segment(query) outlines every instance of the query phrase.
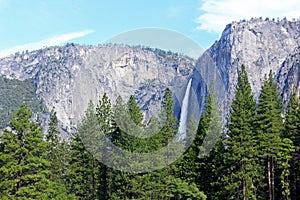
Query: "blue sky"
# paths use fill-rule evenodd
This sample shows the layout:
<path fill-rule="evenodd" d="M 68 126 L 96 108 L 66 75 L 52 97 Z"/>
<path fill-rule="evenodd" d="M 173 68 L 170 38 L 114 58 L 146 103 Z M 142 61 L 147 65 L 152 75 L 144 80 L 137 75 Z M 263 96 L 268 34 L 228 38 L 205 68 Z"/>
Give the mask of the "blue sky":
<path fill-rule="evenodd" d="M 202 47 L 207 48 L 212 45 L 214 41 L 218 39 L 225 25 L 235 20 L 244 19 L 248 19 L 261 16 L 266 17 L 279 17 L 298 18 L 300 13 L 300 7 L 297 0 L 285 0 L 284 2 L 277 0 L 252 0 L 251 2 L 239 0 L 226 0 L 222 1 L 214 0 L 152 0 L 150 1 L 140 0 L 50 0 L 46 1 L 40 0 L 0 0 L 0 57 L 11 54 L 16 51 L 22 51 L 26 49 L 32 50 L 46 46 L 56 45 L 71 42 L 82 44 L 98 44 L 118 34 L 135 29 L 151 27 L 173 30 L 178 32 L 192 39 Z"/>

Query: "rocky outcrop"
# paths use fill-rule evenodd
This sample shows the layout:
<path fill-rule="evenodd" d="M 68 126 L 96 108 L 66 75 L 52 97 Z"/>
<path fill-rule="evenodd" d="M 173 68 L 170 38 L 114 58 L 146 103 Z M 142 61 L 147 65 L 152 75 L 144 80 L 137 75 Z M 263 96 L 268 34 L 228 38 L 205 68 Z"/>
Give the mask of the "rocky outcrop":
<path fill-rule="evenodd" d="M 238 72 L 242 64 L 245 65 L 253 91 L 255 98 L 258 98 L 264 76 L 271 70 L 275 73 L 281 90 L 285 100 L 289 95 L 292 85 L 296 86 L 299 91 L 299 67 L 295 53 L 295 49 L 299 47 L 300 43 L 300 21 L 296 21 L 292 22 L 284 20 L 279 21 L 257 18 L 246 21 L 234 22 L 226 26 L 220 39 L 213 44 L 200 58 L 197 64 L 198 68 L 205 71 L 209 71 L 209 68 L 216 68 L 217 74 L 220 78 L 216 78 L 218 83 L 222 82 L 224 86 L 219 86 L 220 90 L 225 89 L 226 93 L 224 109 L 228 115 L 229 108 L 234 96 L 237 80 Z M 217 93 L 221 93 L 216 87 Z"/>
<path fill-rule="evenodd" d="M 299 98 L 300 92 L 300 47 L 297 47 L 294 52 L 288 56 L 282 64 L 276 78 L 278 83 L 279 83 L 279 88 L 281 92 L 281 94 L 286 106 L 291 94 L 294 92 L 296 92 Z"/>
<path fill-rule="evenodd" d="M 299 94 L 300 26 L 300 21 L 291 22 L 284 20 L 278 21 L 266 19 L 266 20 L 256 18 L 249 21 L 234 22 L 226 26 L 220 39 L 213 44 L 196 62 L 191 58 L 160 50 L 137 47 L 119 46 L 83 46 L 71 44 L 46 48 L 31 52 L 18 53 L 13 56 L 0 59 L 0 75 L 12 79 L 24 80 L 34 78 L 37 90 L 36 95 L 46 106 L 50 110 L 54 107 L 63 127 L 67 132 L 71 132 L 77 125 L 83 115 L 89 101 L 92 100 L 96 105 L 99 98 L 106 92 L 113 102 L 120 95 L 126 101 L 131 94 L 134 94 L 145 115 L 146 119 L 159 111 L 164 90 L 168 87 L 174 92 L 175 114 L 179 117 L 182 99 L 188 82 L 192 78 L 189 108 L 198 120 L 203 107 L 208 86 L 213 82 L 225 117 L 229 112 L 230 105 L 234 97 L 238 73 L 242 64 L 246 67 L 255 98 L 258 98 L 264 76 L 271 70 L 275 73 L 282 96 L 286 102 L 294 88 Z"/>
<path fill-rule="evenodd" d="M 51 47 L 31 52 L 27 52 L 9 57 L 0 60 L 0 74 L 6 78 L 23 80 L 34 77 L 37 88 L 36 94 L 43 102 L 50 111 L 53 107 L 63 127 L 67 132 L 71 132 L 77 125 L 83 115 L 89 101 L 92 100 L 96 105 L 98 100 L 106 92 L 113 103 L 119 95 L 126 101 L 132 93 L 134 94 L 145 115 L 146 120 L 150 115 L 159 113 L 162 98 L 164 90 L 168 87 L 174 92 L 175 108 L 176 115 L 179 115 L 181 103 L 186 85 L 195 65 L 195 61 L 191 58 L 160 50 L 147 49 L 138 47 L 118 46 L 83 46 L 70 44 L 62 47 Z"/>

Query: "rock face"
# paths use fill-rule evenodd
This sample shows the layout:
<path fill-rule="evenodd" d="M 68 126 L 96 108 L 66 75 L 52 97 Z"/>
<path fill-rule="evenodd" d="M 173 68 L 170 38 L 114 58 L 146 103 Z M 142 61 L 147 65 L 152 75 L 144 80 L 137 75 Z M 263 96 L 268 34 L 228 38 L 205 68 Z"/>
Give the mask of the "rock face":
<path fill-rule="evenodd" d="M 168 86 L 174 93 L 175 105 L 175 112 L 179 116 L 181 100 L 183 97 L 185 84 L 186 85 L 195 65 L 195 61 L 187 57 L 164 51 L 123 46 L 81 46 L 72 44 L 60 47 L 52 47 L 28 53 L 28 52 L 5 58 L 0 60 L 0 74 L 6 78 L 23 80 L 34 77 L 37 88 L 36 94 L 43 102 L 50 111 L 54 107 L 58 118 L 61 122 L 64 129 L 68 132 L 72 132 L 77 125 L 83 115 L 89 101 L 91 100 L 96 104 L 100 97 L 106 92 L 113 103 L 119 95 L 126 101 L 132 93 L 137 99 L 139 104 L 142 108 L 147 119 L 150 115 L 159 113 L 163 93 Z"/>
<path fill-rule="evenodd" d="M 297 47 L 294 52 L 288 56 L 282 64 L 276 78 L 277 78 L 277 82 L 279 83 L 279 88 L 281 92 L 284 102 L 287 102 L 293 92 L 296 92 L 299 98 L 300 92 L 300 47 Z"/>
<path fill-rule="evenodd" d="M 203 108 L 208 85 L 213 81 L 225 116 L 229 113 L 229 109 L 234 96 L 238 73 L 242 64 L 246 67 L 255 98 L 258 98 L 264 76 L 271 70 L 275 73 L 281 94 L 286 102 L 293 90 L 300 91 L 299 81 L 300 53 L 300 21 L 282 21 L 255 19 L 248 21 L 234 22 L 226 26 L 221 38 L 212 45 L 196 62 L 192 59 L 169 52 L 138 47 L 118 46 L 83 46 L 71 44 L 59 47 L 52 47 L 30 52 L 18 53 L 13 56 L 0 59 L 0 75 L 7 78 L 22 80 L 34 78 L 37 89 L 36 94 L 39 99 L 43 101 L 49 111 L 54 107 L 64 129 L 68 132 L 72 132 L 82 117 L 89 101 L 92 100 L 96 105 L 99 98 L 106 92 L 113 103 L 119 94 L 126 101 L 132 93 L 136 97 L 147 119 L 150 115 L 158 113 L 164 90 L 168 87 L 174 92 L 175 114 L 179 117 L 182 99 L 188 82 L 192 79 L 191 94 L 189 104 L 189 111 L 193 111 L 197 120 Z"/>
<path fill-rule="evenodd" d="M 217 82 L 221 90 L 225 89 L 226 93 L 225 111 L 228 113 L 230 105 L 233 99 L 237 81 L 238 73 L 242 64 L 245 65 L 253 91 L 255 98 L 258 98 L 264 76 L 271 70 L 276 76 L 282 94 L 286 101 L 294 86 L 299 92 L 299 56 L 300 36 L 300 21 L 296 21 L 292 22 L 284 20 L 278 21 L 266 19 L 266 20 L 256 18 L 246 21 L 234 22 L 226 26 L 220 39 L 213 44 L 200 58 L 197 64 L 198 70 L 210 71 L 215 68 L 217 72 Z M 219 85 L 222 81 L 223 86 Z"/>

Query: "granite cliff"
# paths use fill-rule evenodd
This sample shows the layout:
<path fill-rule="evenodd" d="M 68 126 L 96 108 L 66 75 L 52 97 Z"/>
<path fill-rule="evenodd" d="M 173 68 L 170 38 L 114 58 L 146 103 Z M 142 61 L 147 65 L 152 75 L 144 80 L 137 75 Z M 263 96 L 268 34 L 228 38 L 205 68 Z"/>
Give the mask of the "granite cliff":
<path fill-rule="evenodd" d="M 0 59 L 0 75 L 8 79 L 17 79 L 22 81 L 33 78 L 36 86 L 36 95 L 44 104 L 48 110 L 54 108 L 63 128 L 68 132 L 73 132 L 84 113 L 90 99 L 96 104 L 98 100 L 106 92 L 113 103 L 119 95 L 126 101 L 132 93 L 137 99 L 147 119 L 150 115 L 158 113 L 164 90 L 168 87 L 172 89 L 174 93 L 175 107 L 176 114 L 179 115 L 181 102 L 188 79 L 192 73 L 195 63 L 193 59 L 170 52 L 166 52 L 158 49 L 153 49 L 137 47 L 107 45 L 91 46 L 85 46 L 70 44 L 63 46 L 59 46 L 46 48 L 31 52 L 17 53 L 13 56 Z"/>
<path fill-rule="evenodd" d="M 243 20 L 238 22 L 233 22 L 227 25 L 219 40 L 214 43 L 199 59 L 197 63 L 197 69 L 206 72 L 212 71 L 212 67 L 217 73 L 217 83 L 220 87 L 216 87 L 217 93 L 221 93 L 224 100 L 223 104 L 225 113 L 228 114 L 229 108 L 234 96 L 235 89 L 237 81 L 238 73 L 242 64 L 245 65 L 253 92 L 256 99 L 258 98 L 264 77 L 267 74 L 272 70 L 276 77 L 280 91 L 286 103 L 294 87 L 299 93 L 300 88 L 299 83 L 299 57 L 300 35 L 300 21 L 275 20 L 256 18 L 247 21 Z M 225 89 L 225 97 L 222 91 L 218 91 L 218 89 Z"/>
<path fill-rule="evenodd" d="M 86 46 L 70 44 L 63 46 L 50 47 L 30 52 L 17 53 L 9 57 L 0 59 L 0 75 L 4 78 L 22 80 L 33 79 L 36 87 L 35 95 L 50 110 L 54 107 L 62 126 L 67 132 L 71 132 L 75 129 L 83 114 L 90 99 L 96 104 L 98 99 L 106 92 L 113 102 L 120 94 L 126 101 L 130 95 L 134 94 L 145 115 L 148 119 L 150 115 L 158 113 L 163 93 L 166 87 L 170 87 L 174 94 L 175 106 L 175 114 L 179 117 L 183 97 L 188 80 L 192 78 L 192 91 L 189 110 L 194 112 L 197 119 L 203 109 L 204 101 L 207 91 L 207 85 L 214 79 L 215 89 L 222 104 L 222 109 L 227 116 L 234 95 L 238 72 L 243 63 L 246 68 L 255 98 L 258 98 L 264 76 L 272 70 L 276 77 L 281 94 L 286 102 L 293 90 L 300 91 L 299 77 L 300 57 L 300 21 L 275 20 L 256 18 L 246 21 L 233 22 L 227 25 L 219 40 L 201 55 L 197 61 L 182 55 L 157 49 L 153 49 L 137 47 L 107 45 L 91 46 Z"/>

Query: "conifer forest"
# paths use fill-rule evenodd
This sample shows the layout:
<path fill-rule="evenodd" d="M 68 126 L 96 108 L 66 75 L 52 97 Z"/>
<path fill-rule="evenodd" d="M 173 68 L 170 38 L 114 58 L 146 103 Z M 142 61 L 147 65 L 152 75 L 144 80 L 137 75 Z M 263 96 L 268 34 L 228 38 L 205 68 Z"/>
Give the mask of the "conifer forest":
<path fill-rule="evenodd" d="M 12 116 L 9 123 L 2 131 L 0 138 L 0 199 L 6 200 L 15 199 L 50 199 L 59 200 L 78 199 L 82 200 L 131 199 L 233 199 L 300 200 L 300 105 L 299 94 L 295 93 L 289 98 L 289 102 L 285 108 L 279 92 L 272 71 L 264 78 L 258 99 L 254 98 L 244 65 L 239 71 L 234 100 L 231 105 L 230 113 L 223 128 L 221 124 L 220 113 L 215 92 L 211 90 L 205 101 L 205 110 L 198 121 L 190 117 L 184 142 L 192 141 L 181 156 L 173 162 L 154 170 L 146 170 L 148 165 L 141 164 L 145 169 L 144 173 L 117 169 L 101 162 L 110 150 L 109 146 L 105 146 L 105 150 L 94 152 L 87 148 L 94 145 L 93 141 L 109 140 L 115 145 L 129 152 L 141 153 L 149 153 L 167 146 L 170 141 L 177 137 L 179 121 L 174 115 L 172 92 L 166 87 L 160 113 L 150 119 L 151 123 L 145 123 L 141 109 L 133 95 L 125 102 L 120 96 L 113 104 L 105 92 L 96 105 L 90 102 L 77 130 L 69 139 L 61 139 L 57 116 L 55 110 L 51 111 L 48 129 L 43 131 L 40 120 L 33 113 L 26 104 L 22 105 Z M 148 127 L 148 131 L 155 130 L 159 127 L 159 131 L 148 138 L 137 137 L 127 134 L 117 122 L 121 116 L 126 125 L 129 118 L 133 121 L 136 127 Z M 165 160 L 156 159 L 157 165 Z M 205 138 L 211 139 L 207 142 L 203 145 Z M 86 137 L 91 144 L 87 145 Z M 181 147 L 173 149 L 173 153 Z M 124 164 L 127 168 L 134 167 Z M 5 97 L 4 93 L 1 98 Z"/>

